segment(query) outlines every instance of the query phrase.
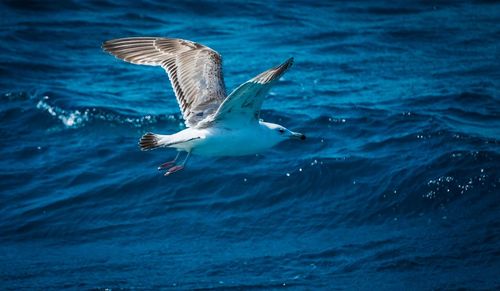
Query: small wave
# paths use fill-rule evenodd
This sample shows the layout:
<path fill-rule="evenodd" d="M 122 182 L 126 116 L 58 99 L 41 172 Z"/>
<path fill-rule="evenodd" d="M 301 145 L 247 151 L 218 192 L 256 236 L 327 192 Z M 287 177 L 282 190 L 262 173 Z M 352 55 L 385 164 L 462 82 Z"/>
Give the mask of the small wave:
<path fill-rule="evenodd" d="M 339 10 L 346 13 L 355 14 L 363 14 L 381 16 L 392 16 L 405 15 L 416 14 L 420 13 L 425 10 L 419 8 L 410 6 L 408 7 L 377 7 L 373 6 L 371 7 L 363 8 L 353 7 L 345 8 Z"/>
<path fill-rule="evenodd" d="M 50 105 L 45 101 L 49 99 L 49 96 L 44 96 L 42 100 L 37 103 L 36 108 L 37 108 L 46 112 L 60 120 L 66 127 L 71 127 L 76 128 L 81 126 L 89 120 L 89 108 L 82 112 L 78 110 L 72 111 L 67 111 L 63 109 Z"/>
<path fill-rule="evenodd" d="M 38 122 L 40 117 L 32 109 L 36 109 L 40 112 L 44 113 L 46 117 L 50 116 L 52 120 L 56 120 L 66 128 L 76 129 L 96 123 L 102 123 L 110 125 L 124 125 L 129 127 L 140 128 L 155 125 L 161 123 L 166 123 L 175 126 L 183 126 L 183 122 L 180 118 L 173 114 L 153 115 L 138 115 L 134 111 L 127 114 L 120 113 L 111 108 L 94 107 L 71 109 L 67 109 L 54 105 L 52 99 L 46 95 L 40 98 L 38 93 L 31 94 L 26 92 L 11 92 L 3 95 L 3 99 L 11 103 L 10 110 L 17 110 L 21 112 L 32 112 L 32 115 L 24 113 L 23 116 L 32 116 L 27 122 Z M 12 114 L 16 119 L 19 114 Z"/>
<path fill-rule="evenodd" d="M 497 153 L 476 151 L 471 152 L 459 151 L 457 152 L 443 153 L 435 158 L 412 166 L 411 172 L 405 167 L 388 174 L 393 177 L 391 182 L 385 189 L 381 189 L 380 203 L 378 207 L 377 216 L 390 215 L 402 216 L 421 215 L 432 210 L 439 210 L 446 214 L 446 208 L 462 207 L 464 203 L 486 203 L 492 198 L 499 181 L 495 172 L 495 161 L 499 157 Z"/>

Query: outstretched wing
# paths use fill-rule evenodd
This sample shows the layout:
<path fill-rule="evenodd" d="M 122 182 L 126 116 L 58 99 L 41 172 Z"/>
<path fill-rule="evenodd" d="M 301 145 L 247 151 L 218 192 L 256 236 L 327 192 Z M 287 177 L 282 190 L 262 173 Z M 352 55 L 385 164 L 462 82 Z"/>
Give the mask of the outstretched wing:
<path fill-rule="evenodd" d="M 125 61 L 135 64 L 154 66 L 160 66 L 167 72 L 187 127 L 195 127 L 202 120 L 216 112 L 220 105 L 226 97 L 225 87 L 222 72 L 222 60 L 219 54 L 210 48 L 194 42 L 178 39 L 151 37 L 134 37 L 130 38 L 124 38 L 107 41 L 102 46 L 104 50 Z"/>
<path fill-rule="evenodd" d="M 220 106 L 213 118 L 213 121 L 219 122 L 223 122 L 226 120 L 238 119 L 245 122 L 246 121 L 259 120 L 260 110 L 264 99 L 272 86 L 293 64 L 293 58 L 290 58 L 285 62 L 262 73 L 241 85 L 232 92 Z"/>

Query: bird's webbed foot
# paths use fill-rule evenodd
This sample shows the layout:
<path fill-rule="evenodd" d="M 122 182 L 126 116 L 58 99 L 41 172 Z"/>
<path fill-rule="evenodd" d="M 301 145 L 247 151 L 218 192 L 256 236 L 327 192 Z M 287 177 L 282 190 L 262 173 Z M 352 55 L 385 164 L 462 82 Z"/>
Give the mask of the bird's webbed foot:
<path fill-rule="evenodd" d="M 177 165 L 175 166 L 174 166 L 170 168 L 165 172 L 164 176 L 167 176 L 174 173 L 179 171 L 185 168 L 184 167 L 183 165 Z"/>
<path fill-rule="evenodd" d="M 165 169 L 166 169 L 174 165 L 175 165 L 175 164 L 178 159 L 180 155 L 180 151 L 179 151 L 174 159 L 170 161 L 164 163 L 159 166 L 158 169 L 159 171 Z"/>
<path fill-rule="evenodd" d="M 158 169 L 159 171 L 164 169 L 168 169 L 167 168 L 172 166 L 176 164 L 174 163 L 177 161 L 173 160 L 171 161 L 166 162 L 162 164 L 158 167 Z"/>
<path fill-rule="evenodd" d="M 192 152 L 188 152 L 184 160 L 181 165 L 175 165 L 176 162 L 180 154 L 180 152 L 179 152 L 173 161 L 167 162 L 159 166 L 158 169 L 159 170 L 167 168 L 169 169 L 165 172 L 164 176 L 167 176 L 174 173 L 179 171 L 183 169 L 190 156 L 190 153 Z M 173 165 L 175 166 L 171 167 L 169 167 Z"/>

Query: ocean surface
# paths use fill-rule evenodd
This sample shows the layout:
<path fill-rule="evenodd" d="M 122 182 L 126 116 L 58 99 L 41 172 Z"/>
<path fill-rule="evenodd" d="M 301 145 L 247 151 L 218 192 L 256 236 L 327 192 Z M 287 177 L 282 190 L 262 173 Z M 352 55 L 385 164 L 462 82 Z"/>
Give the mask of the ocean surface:
<path fill-rule="evenodd" d="M 417 290 L 500 289 L 500 3 L 496 1 L 325 1 L 244 1 L 240 2 L 158 1 L 31 1 L 3 0 L 0 11 L 0 289 L 73 289 L 90 290 L 196 289 Z M 183 38 L 207 45 L 222 54 L 227 91 L 293 55 L 296 63 L 271 91 L 263 106 L 261 117 L 307 135 L 307 141 L 287 141 L 259 155 L 225 158 L 191 157 L 186 169 L 166 178 L 155 168 L 176 155 L 171 149 L 141 152 L 136 143 L 144 132 L 173 133 L 185 128 L 170 84 L 162 68 L 131 65 L 101 51 L 102 41 L 127 36 L 161 36 Z"/>

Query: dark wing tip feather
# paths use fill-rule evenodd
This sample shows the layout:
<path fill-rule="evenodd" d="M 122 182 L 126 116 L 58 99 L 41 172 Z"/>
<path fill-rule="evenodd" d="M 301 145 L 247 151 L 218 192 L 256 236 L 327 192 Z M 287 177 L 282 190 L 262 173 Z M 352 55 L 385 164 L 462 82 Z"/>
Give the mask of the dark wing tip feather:
<path fill-rule="evenodd" d="M 294 62 L 294 57 L 291 57 L 287 59 L 284 63 L 277 67 L 285 67 L 285 70 L 289 69 L 293 64 Z"/>
<path fill-rule="evenodd" d="M 294 59 L 293 57 L 289 58 L 285 62 L 262 73 L 257 76 L 252 81 L 261 84 L 266 84 L 278 79 L 293 65 Z"/>
<path fill-rule="evenodd" d="M 110 44 L 108 43 L 111 41 L 106 41 L 101 44 L 101 49 L 106 52 L 109 53 L 110 53 L 109 48 Z"/>

